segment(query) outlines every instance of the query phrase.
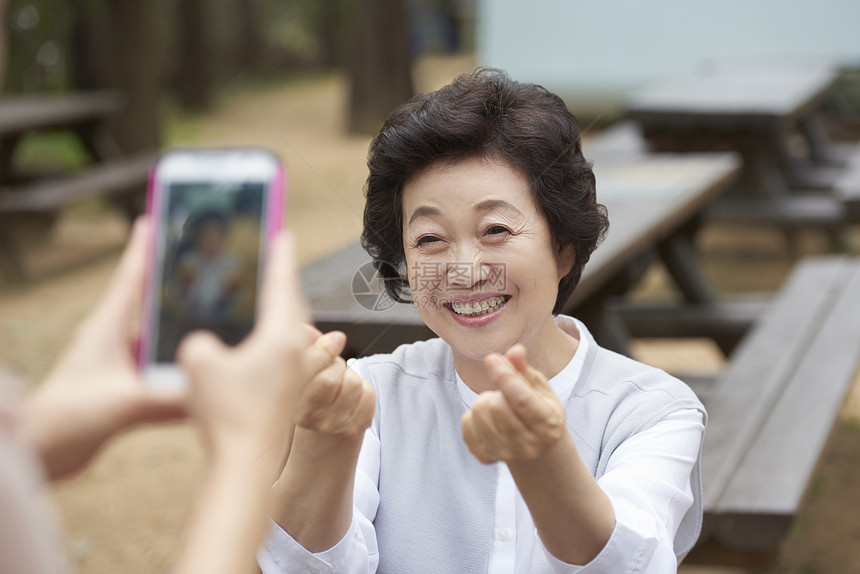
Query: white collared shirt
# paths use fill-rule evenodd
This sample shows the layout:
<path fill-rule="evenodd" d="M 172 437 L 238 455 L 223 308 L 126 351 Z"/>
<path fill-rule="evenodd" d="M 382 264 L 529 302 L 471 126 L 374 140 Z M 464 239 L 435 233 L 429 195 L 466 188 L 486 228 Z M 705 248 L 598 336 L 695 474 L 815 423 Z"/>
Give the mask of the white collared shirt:
<path fill-rule="evenodd" d="M 704 427 L 702 414 L 693 408 L 672 412 L 659 422 L 626 441 L 612 456 L 605 473 L 598 481 L 611 500 L 616 516 L 616 527 L 605 547 L 595 559 L 585 566 L 566 564 L 556 559 L 543 546 L 525 502 L 518 491 L 506 463 L 495 463 L 498 473 L 495 502 L 494 537 L 487 570 L 489 574 L 523 574 L 531 572 L 533 552 L 545 553 L 554 573 L 570 574 L 635 572 L 646 574 L 660 574 L 676 571 L 677 562 L 673 548 L 674 535 L 693 500 L 690 484 L 690 474 L 698 458 Z M 379 560 L 373 522 L 379 502 L 379 494 L 374 477 L 379 475 L 380 442 L 371 428 L 366 432 L 358 463 L 354 496 L 354 516 L 349 531 L 339 543 L 326 551 L 314 554 L 307 551 L 273 522 L 265 543 L 258 553 L 258 560 L 264 574 L 279 572 L 338 573 L 374 573 Z M 589 343 L 586 337 L 578 337 L 581 342 L 572 359 L 550 382 L 563 405 L 570 398 L 582 370 Z M 642 564 L 629 550 L 632 539 L 647 539 L 653 548 L 648 563 Z M 463 401 L 469 406 L 478 396 L 457 375 L 457 387 Z M 569 317 L 558 317 L 559 326 L 576 337 L 577 324 Z"/>

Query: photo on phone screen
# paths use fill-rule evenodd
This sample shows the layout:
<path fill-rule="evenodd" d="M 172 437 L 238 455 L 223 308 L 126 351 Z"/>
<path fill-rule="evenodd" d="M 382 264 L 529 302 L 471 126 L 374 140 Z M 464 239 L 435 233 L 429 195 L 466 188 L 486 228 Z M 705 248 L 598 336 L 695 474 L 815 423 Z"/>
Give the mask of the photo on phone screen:
<path fill-rule="evenodd" d="M 144 378 L 156 387 L 175 388 L 184 384 L 184 379 L 175 362 L 179 342 L 190 332 L 203 329 L 212 332 L 228 345 L 236 345 L 253 329 L 257 308 L 257 298 L 267 243 L 279 226 L 283 200 L 283 170 L 273 155 L 259 150 L 183 150 L 165 154 L 156 165 L 151 176 L 149 213 L 154 232 L 145 300 L 140 355 Z"/>
<path fill-rule="evenodd" d="M 179 342 L 188 333 L 201 328 L 216 333 L 226 344 L 235 345 L 249 333 L 254 323 L 259 272 L 260 246 L 265 244 L 263 222 L 263 201 L 265 188 L 263 183 L 214 184 L 210 183 L 174 183 L 165 192 L 164 227 L 166 231 L 160 272 L 162 277 L 158 307 L 158 341 L 154 340 L 155 361 L 172 362 Z"/>

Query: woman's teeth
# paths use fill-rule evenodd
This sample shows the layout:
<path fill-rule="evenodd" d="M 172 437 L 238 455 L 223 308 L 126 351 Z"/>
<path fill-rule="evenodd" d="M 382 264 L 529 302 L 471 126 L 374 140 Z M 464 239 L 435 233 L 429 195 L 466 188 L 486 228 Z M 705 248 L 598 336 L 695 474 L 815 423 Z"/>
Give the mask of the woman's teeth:
<path fill-rule="evenodd" d="M 463 302 L 452 302 L 451 305 L 452 310 L 459 315 L 469 317 L 478 316 L 493 312 L 505 304 L 506 300 L 505 296 L 497 296 L 479 301 Z"/>

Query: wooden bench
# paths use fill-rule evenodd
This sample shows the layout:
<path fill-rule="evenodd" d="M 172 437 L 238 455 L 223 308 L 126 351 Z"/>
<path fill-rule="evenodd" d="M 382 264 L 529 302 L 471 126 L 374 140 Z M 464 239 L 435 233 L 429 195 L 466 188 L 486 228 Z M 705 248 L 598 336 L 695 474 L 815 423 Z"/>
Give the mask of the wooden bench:
<path fill-rule="evenodd" d="M 824 257 L 804 260 L 796 268 L 763 315 L 733 353 L 727 370 L 714 380 L 689 380 L 707 407 L 709 419 L 703 446 L 703 467 L 705 519 L 702 537 L 690 557 L 691 561 L 725 561 L 727 550 L 743 554 L 768 555 L 786 538 L 812 479 L 820 456 L 860 363 L 860 260 L 846 257 Z"/>
<path fill-rule="evenodd" d="M 846 216 L 850 221 L 860 221 L 860 147 L 856 147 L 854 151 L 846 161 L 846 166 L 842 174 L 835 184 L 835 188 L 837 193 L 841 199 L 845 208 Z"/>
<path fill-rule="evenodd" d="M 123 157 L 107 130 L 108 123 L 122 108 L 123 98 L 115 92 L 96 92 L 51 96 L 0 99 L 0 267 L 11 280 L 23 280 L 29 276 L 23 253 L 28 242 L 47 234 L 62 208 L 93 196 L 105 196 L 131 218 L 142 211 L 145 186 L 149 169 L 156 156 L 152 153 L 144 153 L 131 158 Z M 57 174 L 20 173 L 13 159 L 18 144 L 28 133 L 61 130 L 71 131 L 93 160 L 81 170 Z"/>
<path fill-rule="evenodd" d="M 153 154 L 127 159 L 113 160 L 109 163 L 98 163 L 80 172 L 64 176 L 37 180 L 30 183 L 13 187 L 0 188 L 0 265 L 6 274 L 14 280 L 25 280 L 29 275 L 23 255 L 26 244 L 32 237 L 33 233 L 44 233 L 64 207 L 90 197 L 108 195 L 130 218 L 143 210 L 142 196 L 149 169 L 155 158 Z"/>
<path fill-rule="evenodd" d="M 131 158 L 113 160 L 109 163 L 98 163 L 81 171 L 66 175 L 36 180 L 29 183 L 9 188 L 0 188 L 0 214 L 34 213 L 55 211 L 69 204 L 99 195 L 121 193 L 146 182 L 149 170 L 156 157 L 154 153 Z"/>

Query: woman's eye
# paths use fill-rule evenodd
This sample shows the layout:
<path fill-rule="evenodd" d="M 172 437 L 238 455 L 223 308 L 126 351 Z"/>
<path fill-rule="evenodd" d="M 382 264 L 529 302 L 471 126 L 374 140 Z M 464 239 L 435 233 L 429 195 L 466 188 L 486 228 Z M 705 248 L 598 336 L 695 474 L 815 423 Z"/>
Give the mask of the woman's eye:
<path fill-rule="evenodd" d="M 417 239 L 416 244 L 418 247 L 423 245 L 440 241 L 439 237 L 431 235 L 426 235 Z"/>
<path fill-rule="evenodd" d="M 503 226 L 499 225 L 493 225 L 488 227 L 485 233 L 487 235 L 496 235 L 506 233 L 510 233 L 510 230 Z"/>

